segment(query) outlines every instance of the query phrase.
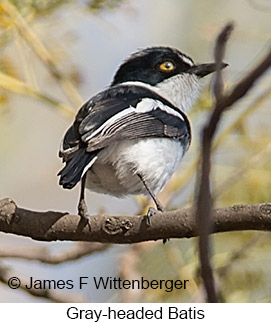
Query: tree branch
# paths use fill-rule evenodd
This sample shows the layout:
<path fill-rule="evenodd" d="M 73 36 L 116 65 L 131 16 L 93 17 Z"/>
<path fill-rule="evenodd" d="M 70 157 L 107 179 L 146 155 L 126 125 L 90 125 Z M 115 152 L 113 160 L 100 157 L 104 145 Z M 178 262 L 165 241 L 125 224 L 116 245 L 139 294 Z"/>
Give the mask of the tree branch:
<path fill-rule="evenodd" d="M 42 212 L 23 209 L 16 206 L 15 202 L 8 198 L 0 200 L 0 231 L 29 237 L 36 240 L 49 241 L 63 240 L 76 241 L 86 241 L 123 244 L 154 240 L 176 238 L 187 238 L 197 236 L 197 225 L 194 212 L 192 208 L 167 212 L 163 214 L 158 213 L 152 217 L 151 227 L 146 224 L 146 215 L 130 216 L 113 216 L 101 215 L 91 216 L 91 232 L 80 220 L 79 215 L 72 215 L 65 213 L 52 211 Z M 248 205 L 237 205 L 228 207 L 213 209 L 212 214 L 214 225 L 211 232 L 222 232 L 242 230 L 254 230 L 271 231 L 271 203 Z"/>
<path fill-rule="evenodd" d="M 229 93 L 223 94 L 223 85 L 221 65 L 224 56 L 226 43 L 233 28 L 233 24 L 227 24 L 220 33 L 217 38 L 214 53 L 215 61 L 217 68 L 214 80 L 214 87 L 215 103 L 214 108 L 210 116 L 209 120 L 204 127 L 202 133 L 202 149 L 201 168 L 199 174 L 199 190 L 196 199 L 196 215 L 199 226 L 199 255 L 201 266 L 201 274 L 207 294 L 207 298 L 209 302 L 217 302 L 218 300 L 215 289 L 212 268 L 210 260 L 210 243 L 208 235 L 211 231 L 213 219 L 211 215 L 212 205 L 212 195 L 210 187 L 211 159 L 212 144 L 222 116 L 225 110 L 231 106 L 248 92 L 259 78 L 271 65 L 271 50 L 266 56 L 253 70 L 238 83 L 233 88 Z"/>

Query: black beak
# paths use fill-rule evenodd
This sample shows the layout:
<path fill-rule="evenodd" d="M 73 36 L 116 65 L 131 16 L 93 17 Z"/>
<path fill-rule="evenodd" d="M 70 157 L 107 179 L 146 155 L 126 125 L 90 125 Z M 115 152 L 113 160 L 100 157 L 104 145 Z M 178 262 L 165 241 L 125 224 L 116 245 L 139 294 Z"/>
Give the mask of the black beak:
<path fill-rule="evenodd" d="M 186 71 L 186 73 L 194 74 L 201 78 L 206 76 L 207 75 L 216 71 L 217 67 L 215 63 L 207 63 L 205 64 L 195 65 Z M 226 63 L 222 63 L 220 69 L 222 69 L 228 66 L 228 64 Z"/>

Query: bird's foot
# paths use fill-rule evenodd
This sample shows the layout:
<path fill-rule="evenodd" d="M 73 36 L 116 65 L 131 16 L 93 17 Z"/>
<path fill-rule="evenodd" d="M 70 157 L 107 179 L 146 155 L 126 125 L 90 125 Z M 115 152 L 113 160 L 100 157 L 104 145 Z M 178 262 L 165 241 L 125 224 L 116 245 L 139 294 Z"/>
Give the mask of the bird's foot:
<path fill-rule="evenodd" d="M 146 215 L 146 221 L 149 227 L 151 224 L 151 217 L 155 215 L 156 214 L 165 212 L 166 210 L 160 203 L 158 206 L 157 204 L 157 209 L 156 209 L 152 207 L 149 208 L 148 211 Z"/>
<path fill-rule="evenodd" d="M 88 212 L 86 203 L 84 199 L 83 199 L 79 201 L 78 208 L 78 214 L 81 218 L 82 221 L 88 225 L 89 229 L 90 232 L 91 230 L 91 225 L 90 218 Z"/>
<path fill-rule="evenodd" d="M 149 208 L 147 213 L 146 216 L 146 221 L 148 226 L 152 225 L 151 224 L 151 217 L 157 214 L 166 212 L 166 210 L 160 203 L 158 206 L 157 204 L 157 209 L 156 209 L 152 207 Z M 169 240 L 170 239 L 163 239 L 163 244 L 165 245 Z"/>
<path fill-rule="evenodd" d="M 157 211 L 157 210 L 152 207 L 150 207 L 147 212 L 146 217 L 146 222 L 149 227 L 151 224 L 151 217 L 158 212 Z"/>

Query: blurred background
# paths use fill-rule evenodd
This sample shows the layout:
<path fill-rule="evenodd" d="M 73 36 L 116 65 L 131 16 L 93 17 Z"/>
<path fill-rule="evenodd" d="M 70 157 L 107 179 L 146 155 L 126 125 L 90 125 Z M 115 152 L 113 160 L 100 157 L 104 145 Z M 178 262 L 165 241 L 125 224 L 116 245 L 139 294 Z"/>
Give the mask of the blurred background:
<path fill-rule="evenodd" d="M 234 21 L 235 29 L 227 47 L 225 60 L 230 65 L 224 72 L 226 87 L 229 88 L 257 63 L 270 47 L 271 13 L 271 0 L 218 1 L 212 0 L 199 1 L 195 0 L 84 0 L 78 1 L 46 0 L 1 0 L 0 5 L 0 198 L 11 197 L 21 207 L 36 210 L 58 210 L 76 213 L 78 198 L 78 187 L 70 191 L 62 189 L 58 184 L 57 172 L 63 167 L 58 156 L 59 144 L 64 133 L 71 123 L 77 110 L 83 102 L 108 85 L 122 60 L 133 52 L 148 46 L 161 45 L 176 47 L 193 58 L 195 62 L 208 62 L 213 60 L 212 53 L 215 37 L 226 22 Z M 173 239 L 164 246 L 161 241 L 128 245 L 106 246 L 103 251 L 85 255 L 79 259 L 53 265 L 24 259 L 23 254 L 32 251 L 58 256 L 86 245 L 67 242 L 39 242 L 26 238 L 0 233 L 0 268 L 25 278 L 76 280 L 80 276 L 107 276 L 134 279 L 142 276 L 147 279 L 190 279 L 189 289 L 169 293 L 158 290 L 135 291 L 97 290 L 93 284 L 83 290 L 76 289 L 59 291 L 73 301 L 108 302 L 197 302 L 203 300 L 202 287 L 198 272 L 197 239 Z M 214 163 L 212 181 L 216 207 L 244 203 L 258 203 L 271 201 L 271 136 L 271 75 L 269 70 L 253 90 L 231 110 L 226 112 L 214 145 Z M 215 275 L 220 291 L 225 302 L 271 302 L 271 271 L 270 234 L 263 232 L 237 232 L 212 235 Z M 202 93 L 198 102 L 190 114 L 193 134 L 192 146 L 160 197 L 168 209 L 188 207 L 193 203 L 199 147 L 199 134 L 212 106 L 210 77 L 204 80 Z M 146 211 L 149 201 L 142 197 L 120 199 L 88 192 L 87 199 L 90 214 L 133 214 Z M 50 302 L 55 298 L 35 297 L 22 290 L 12 290 L 0 281 L 0 302 Z M 23 252 L 21 258 L 12 256 L 14 250 Z"/>

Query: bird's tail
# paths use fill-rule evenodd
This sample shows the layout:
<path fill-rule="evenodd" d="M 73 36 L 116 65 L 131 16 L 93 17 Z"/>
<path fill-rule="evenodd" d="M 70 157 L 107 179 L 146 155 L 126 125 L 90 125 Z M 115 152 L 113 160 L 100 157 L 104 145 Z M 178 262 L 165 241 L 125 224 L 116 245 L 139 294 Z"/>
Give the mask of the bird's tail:
<path fill-rule="evenodd" d="M 97 152 L 93 152 L 89 153 L 85 151 L 87 150 L 81 148 L 77 151 L 75 153 L 71 159 L 67 161 L 65 167 L 56 175 L 60 176 L 59 183 L 62 187 L 66 189 L 70 189 L 74 187 L 80 180 L 83 175 L 84 175 L 85 171 L 91 167 L 97 158 L 97 156 L 96 158 Z"/>

